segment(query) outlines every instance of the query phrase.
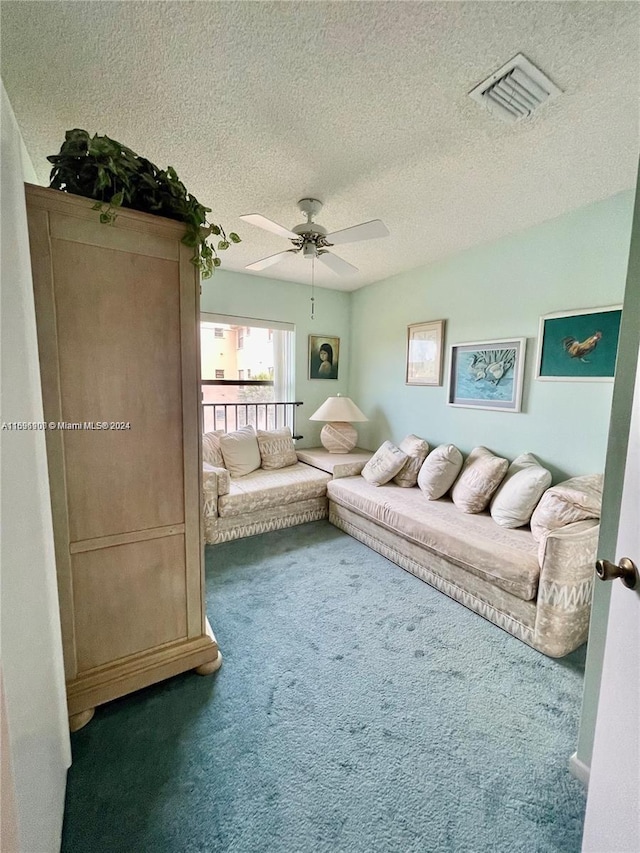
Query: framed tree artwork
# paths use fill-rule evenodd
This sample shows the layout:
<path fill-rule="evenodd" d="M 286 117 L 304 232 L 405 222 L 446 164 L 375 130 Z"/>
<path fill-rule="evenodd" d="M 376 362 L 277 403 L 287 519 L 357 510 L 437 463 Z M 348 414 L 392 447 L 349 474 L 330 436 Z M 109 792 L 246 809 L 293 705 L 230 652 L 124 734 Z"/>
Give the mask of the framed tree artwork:
<path fill-rule="evenodd" d="M 406 385 L 424 385 L 441 386 L 445 321 L 438 320 L 408 325 L 407 334 Z"/>

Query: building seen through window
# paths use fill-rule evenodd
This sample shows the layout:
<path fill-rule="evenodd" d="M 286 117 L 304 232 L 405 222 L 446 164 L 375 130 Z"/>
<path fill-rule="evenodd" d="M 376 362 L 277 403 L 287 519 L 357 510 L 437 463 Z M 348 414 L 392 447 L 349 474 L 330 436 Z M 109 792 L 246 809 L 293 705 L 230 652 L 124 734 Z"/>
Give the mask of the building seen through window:
<path fill-rule="evenodd" d="M 276 418 L 275 407 L 267 407 L 259 404 L 291 402 L 295 399 L 293 391 L 293 327 L 281 323 L 282 329 L 268 328 L 266 321 L 263 325 L 221 324 L 222 315 L 203 315 L 201 326 L 201 358 L 202 396 L 205 431 L 222 428 L 228 431 L 252 422 L 258 428 L 270 429 L 288 422 L 290 418 L 282 410 Z M 218 316 L 215 321 L 206 320 L 206 316 Z"/>

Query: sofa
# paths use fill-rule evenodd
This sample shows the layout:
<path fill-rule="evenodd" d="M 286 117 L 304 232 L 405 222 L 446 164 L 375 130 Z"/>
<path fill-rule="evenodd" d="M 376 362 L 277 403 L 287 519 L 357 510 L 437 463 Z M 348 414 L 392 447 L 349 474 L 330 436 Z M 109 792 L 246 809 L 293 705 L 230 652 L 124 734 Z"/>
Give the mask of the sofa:
<path fill-rule="evenodd" d="M 430 496 L 417 484 L 391 480 L 381 483 L 367 481 L 367 465 L 361 475 L 328 482 L 329 522 L 405 569 L 549 657 L 563 657 L 586 641 L 589 625 L 592 585 L 599 530 L 599 501 L 602 479 L 599 475 L 575 478 L 528 496 L 536 506 L 529 523 L 514 527 L 497 523 L 487 502 L 486 509 L 468 511 L 463 500 L 453 500 L 464 469 L 442 496 Z M 498 485 L 508 470 L 504 464 Z M 486 489 L 486 483 L 480 483 L 480 492 Z"/>
<path fill-rule="evenodd" d="M 203 439 L 203 505 L 206 543 L 213 544 L 324 518 L 385 557 L 549 657 L 562 657 L 582 645 L 587 638 L 599 525 L 602 476 L 577 477 L 551 487 L 551 475 L 528 453 L 509 463 L 482 447 L 474 449 L 463 462 L 462 454 L 452 445 L 442 445 L 428 455 L 428 443 L 411 435 L 397 448 L 387 441 L 356 475 L 349 465 L 335 467 L 333 476 L 297 460 L 288 434 L 279 434 L 263 433 L 247 472 L 235 465 L 232 452 L 221 455 L 221 433 L 207 433 Z"/>
<path fill-rule="evenodd" d="M 244 428 L 230 435 L 220 431 L 206 433 L 203 437 L 203 515 L 205 540 L 207 544 L 214 544 L 321 519 L 328 517 L 328 503 L 326 487 L 331 475 L 298 461 L 289 430 L 256 431 L 251 428 Z M 232 444 L 237 433 L 243 434 L 236 443 L 243 446 L 240 454 Z M 223 452 L 230 443 L 231 447 L 225 458 Z M 247 462 L 243 456 L 249 456 L 248 447 L 252 458 Z"/>

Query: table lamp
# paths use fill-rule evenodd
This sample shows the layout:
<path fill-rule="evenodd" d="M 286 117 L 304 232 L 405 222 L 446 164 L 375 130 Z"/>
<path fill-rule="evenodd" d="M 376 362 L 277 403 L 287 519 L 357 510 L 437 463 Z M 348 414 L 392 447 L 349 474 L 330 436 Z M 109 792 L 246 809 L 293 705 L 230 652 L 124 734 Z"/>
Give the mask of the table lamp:
<path fill-rule="evenodd" d="M 354 403 L 351 399 L 338 394 L 327 399 L 308 420 L 315 421 L 327 421 L 321 431 L 320 440 L 323 446 L 331 453 L 349 453 L 356 445 L 358 437 L 357 431 L 350 422 L 364 422 L 369 420 Z"/>

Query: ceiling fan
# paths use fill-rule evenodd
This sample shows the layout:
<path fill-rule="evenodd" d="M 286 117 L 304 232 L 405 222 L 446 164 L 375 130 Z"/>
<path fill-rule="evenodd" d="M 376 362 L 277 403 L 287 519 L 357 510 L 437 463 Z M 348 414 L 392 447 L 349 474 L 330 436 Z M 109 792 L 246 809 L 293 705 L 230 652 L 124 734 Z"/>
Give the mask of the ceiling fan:
<path fill-rule="evenodd" d="M 329 250 L 332 246 L 387 236 L 389 231 L 380 219 L 373 220 L 327 234 L 327 229 L 312 220 L 324 206 L 321 201 L 311 198 L 303 198 L 298 203 L 298 207 L 307 217 L 307 222 L 294 227 L 290 230 L 259 214 L 255 213 L 239 216 L 245 221 L 290 240 L 294 247 L 272 255 L 245 266 L 249 270 L 260 271 L 280 261 L 289 253 L 302 253 L 303 257 L 310 258 L 316 257 L 338 275 L 351 275 L 358 272 L 357 268 Z"/>

